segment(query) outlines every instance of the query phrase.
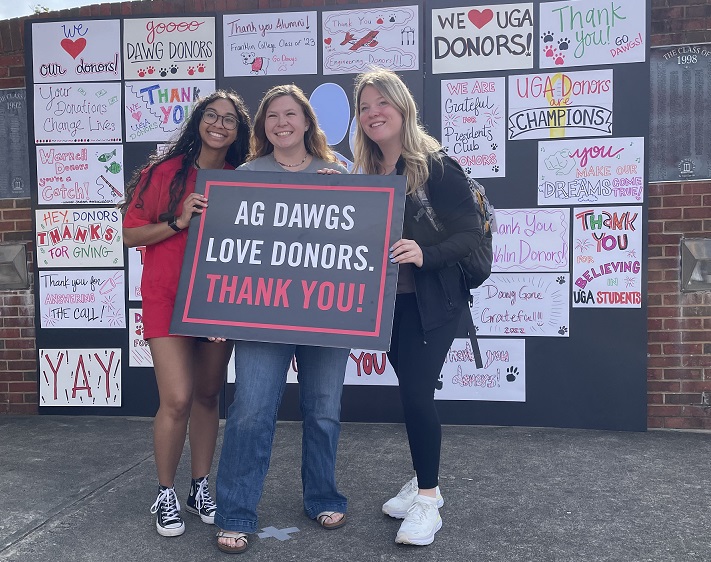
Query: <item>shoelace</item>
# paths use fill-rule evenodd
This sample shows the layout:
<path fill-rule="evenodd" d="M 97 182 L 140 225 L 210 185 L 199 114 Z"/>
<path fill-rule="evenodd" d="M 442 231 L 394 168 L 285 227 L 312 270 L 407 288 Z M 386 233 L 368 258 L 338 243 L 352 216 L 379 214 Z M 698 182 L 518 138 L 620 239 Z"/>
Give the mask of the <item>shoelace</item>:
<path fill-rule="evenodd" d="M 427 512 L 432 509 L 431 505 L 421 501 L 415 501 L 410 507 L 407 511 L 407 520 L 418 524 L 424 521 L 427 517 Z"/>
<path fill-rule="evenodd" d="M 412 492 L 416 493 L 419 489 L 415 480 L 413 479 L 404 485 L 400 491 L 397 496 L 401 498 L 406 499 L 414 493 Z"/>
<path fill-rule="evenodd" d="M 162 511 L 162 518 L 165 523 L 169 523 L 173 521 L 179 521 L 180 517 L 179 513 L 180 509 L 180 505 L 176 494 L 174 488 L 166 488 L 160 492 L 156 500 L 150 510 L 152 514 L 156 514 L 160 508 Z"/>
<path fill-rule="evenodd" d="M 204 507 L 205 512 L 209 513 L 216 510 L 217 508 L 215 503 L 211 497 L 209 490 L 208 480 L 207 478 L 203 478 L 198 485 L 195 496 L 195 506 L 198 511 L 202 511 Z"/>

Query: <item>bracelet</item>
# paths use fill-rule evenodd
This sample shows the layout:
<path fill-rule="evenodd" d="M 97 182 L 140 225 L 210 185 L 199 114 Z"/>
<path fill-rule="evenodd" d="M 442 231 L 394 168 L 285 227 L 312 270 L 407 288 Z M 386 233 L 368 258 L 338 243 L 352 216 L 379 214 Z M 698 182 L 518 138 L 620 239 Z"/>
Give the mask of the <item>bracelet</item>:
<path fill-rule="evenodd" d="M 181 232 L 183 229 L 178 226 L 177 223 L 177 218 L 178 217 L 174 216 L 168 221 L 168 226 L 176 232 Z"/>

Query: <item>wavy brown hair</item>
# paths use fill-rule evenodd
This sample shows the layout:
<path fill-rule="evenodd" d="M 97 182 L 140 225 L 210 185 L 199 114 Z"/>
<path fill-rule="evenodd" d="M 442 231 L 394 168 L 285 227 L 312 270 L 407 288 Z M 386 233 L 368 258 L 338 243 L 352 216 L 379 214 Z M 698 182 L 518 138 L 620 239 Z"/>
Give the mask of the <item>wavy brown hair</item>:
<path fill-rule="evenodd" d="M 239 95 L 230 91 L 218 90 L 197 101 L 189 118 L 184 125 L 177 141 L 171 144 L 169 149 L 160 155 L 157 151 L 151 154 L 146 164 L 135 171 L 126 186 L 124 200 L 117 205 L 124 215 L 135 197 L 137 199 L 136 208 L 143 208 L 143 194 L 150 183 L 157 165 L 178 156 L 184 156 L 181 166 L 172 179 L 169 188 L 169 206 L 159 215 L 159 220 L 164 221 L 174 215 L 178 204 L 185 192 L 187 175 L 199 156 L 202 145 L 199 128 L 203 113 L 209 104 L 217 100 L 224 99 L 229 101 L 233 104 L 238 122 L 236 140 L 229 146 L 225 159 L 228 163 L 236 168 L 246 161 L 251 133 L 251 121 L 245 103 Z"/>
<path fill-rule="evenodd" d="M 304 136 L 304 142 L 307 153 L 314 157 L 329 162 L 337 162 L 337 158 L 328 144 L 325 133 L 321 130 L 315 113 L 304 93 L 298 86 L 292 84 L 275 86 L 268 90 L 261 101 L 255 116 L 250 145 L 249 161 L 273 153 L 274 147 L 267 137 L 265 129 L 266 113 L 272 101 L 281 96 L 289 96 L 301 106 L 309 127 Z"/>

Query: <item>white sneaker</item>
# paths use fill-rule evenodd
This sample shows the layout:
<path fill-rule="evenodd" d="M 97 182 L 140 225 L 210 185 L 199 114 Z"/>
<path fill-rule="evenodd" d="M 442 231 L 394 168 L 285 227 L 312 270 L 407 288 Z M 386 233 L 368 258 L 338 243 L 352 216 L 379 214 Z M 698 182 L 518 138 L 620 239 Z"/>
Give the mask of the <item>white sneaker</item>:
<path fill-rule="evenodd" d="M 382 507 L 383 513 L 391 517 L 399 519 L 405 518 L 410 507 L 418 494 L 418 487 L 417 478 L 415 477 L 405 484 L 396 496 L 387 501 Z M 436 496 L 438 508 L 443 506 L 444 502 L 440 492 L 440 488 L 436 486 Z"/>
<path fill-rule="evenodd" d="M 442 527 L 442 522 L 437 505 L 437 499 L 419 495 L 417 495 L 408 512 L 396 536 L 395 542 L 400 544 L 427 545 L 431 544 L 434 540 L 435 533 Z"/>

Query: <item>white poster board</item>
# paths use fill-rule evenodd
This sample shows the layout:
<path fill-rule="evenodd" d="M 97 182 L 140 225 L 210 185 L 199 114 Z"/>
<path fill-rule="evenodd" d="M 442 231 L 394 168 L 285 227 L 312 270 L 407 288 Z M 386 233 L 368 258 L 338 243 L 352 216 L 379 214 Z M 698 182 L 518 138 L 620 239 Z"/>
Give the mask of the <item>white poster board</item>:
<path fill-rule="evenodd" d="M 143 265 L 145 250 L 145 246 L 139 246 L 135 247 L 127 248 L 128 262 L 128 296 L 130 301 L 142 301 L 141 286 L 141 280 L 143 269 Z"/>
<path fill-rule="evenodd" d="M 148 343 L 143 337 L 143 326 L 142 309 L 133 308 L 129 310 L 129 332 L 128 330 L 129 339 L 128 343 L 129 347 L 129 367 L 153 367 L 152 357 Z"/>

